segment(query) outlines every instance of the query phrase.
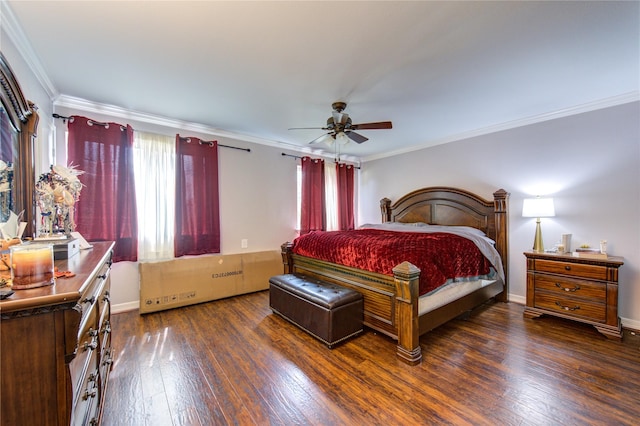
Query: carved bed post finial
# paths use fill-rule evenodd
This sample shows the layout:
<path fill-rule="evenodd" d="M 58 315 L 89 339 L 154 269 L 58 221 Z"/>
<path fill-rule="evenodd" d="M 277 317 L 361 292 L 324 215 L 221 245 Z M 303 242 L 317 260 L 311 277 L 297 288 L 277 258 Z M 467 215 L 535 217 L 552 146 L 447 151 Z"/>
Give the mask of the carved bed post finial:
<path fill-rule="evenodd" d="M 382 223 L 390 222 L 391 220 L 391 210 L 390 208 L 391 204 L 391 200 L 387 198 L 384 198 L 380 200 L 380 206 L 382 219 L 381 220 Z"/>
<path fill-rule="evenodd" d="M 406 261 L 393 268 L 394 279 L 396 290 L 397 318 L 397 331 L 398 335 L 397 356 L 411 365 L 415 365 L 421 361 L 422 357 L 419 339 L 418 302 L 420 269 Z"/>
<path fill-rule="evenodd" d="M 293 242 L 286 242 L 281 245 L 281 252 L 283 263 L 284 269 L 284 273 L 287 274 L 293 273 L 293 265 L 292 254 Z"/>

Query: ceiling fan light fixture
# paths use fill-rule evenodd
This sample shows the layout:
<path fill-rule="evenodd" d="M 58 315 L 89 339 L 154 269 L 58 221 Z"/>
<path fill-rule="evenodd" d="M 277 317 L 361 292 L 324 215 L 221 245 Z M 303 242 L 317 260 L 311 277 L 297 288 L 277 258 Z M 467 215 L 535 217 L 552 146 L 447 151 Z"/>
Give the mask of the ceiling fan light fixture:
<path fill-rule="evenodd" d="M 342 144 L 342 145 L 346 145 L 349 141 L 349 137 L 343 132 L 338 132 L 336 135 L 336 142 Z"/>
<path fill-rule="evenodd" d="M 323 141 L 324 142 L 329 146 L 333 146 L 336 141 L 335 138 L 335 136 L 331 134 L 326 134 Z"/>

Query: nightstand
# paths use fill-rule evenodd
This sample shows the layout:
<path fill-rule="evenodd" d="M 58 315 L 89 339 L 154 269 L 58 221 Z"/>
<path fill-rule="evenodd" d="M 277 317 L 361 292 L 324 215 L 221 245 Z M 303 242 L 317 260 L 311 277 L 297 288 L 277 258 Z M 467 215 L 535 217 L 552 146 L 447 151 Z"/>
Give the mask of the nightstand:
<path fill-rule="evenodd" d="M 575 257 L 570 254 L 536 253 L 526 251 L 527 267 L 527 291 L 524 318 L 536 318 L 544 314 L 571 319 L 593 325 L 597 330 L 608 338 L 622 340 L 621 324 L 618 315 L 618 268 L 623 265 L 623 258 L 611 256 L 605 259 L 594 259 Z"/>

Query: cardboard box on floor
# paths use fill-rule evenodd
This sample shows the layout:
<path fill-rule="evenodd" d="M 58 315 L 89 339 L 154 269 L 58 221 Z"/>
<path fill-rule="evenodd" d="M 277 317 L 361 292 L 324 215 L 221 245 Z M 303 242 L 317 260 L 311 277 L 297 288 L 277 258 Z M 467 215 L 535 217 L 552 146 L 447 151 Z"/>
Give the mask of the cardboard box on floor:
<path fill-rule="evenodd" d="M 284 273 L 280 251 L 257 252 L 226 255 L 205 255 L 154 262 L 143 262 L 139 263 L 140 287 L 140 314 L 180 307 L 268 289 L 270 276 Z"/>

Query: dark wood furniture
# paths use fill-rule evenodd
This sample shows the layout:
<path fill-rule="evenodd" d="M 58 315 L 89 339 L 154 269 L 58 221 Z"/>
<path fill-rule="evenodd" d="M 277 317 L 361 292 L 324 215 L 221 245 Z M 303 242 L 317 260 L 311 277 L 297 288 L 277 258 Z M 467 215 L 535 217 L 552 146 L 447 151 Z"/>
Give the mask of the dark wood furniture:
<path fill-rule="evenodd" d="M 1 153 L 1 157 L 5 162 L 12 163 L 13 171 L 8 193 L 12 200 L 10 204 L 13 212 L 17 214 L 24 211 L 23 221 L 27 224 L 23 236 L 34 236 L 36 232 L 36 205 L 34 201 L 35 185 L 35 164 L 34 139 L 37 134 L 37 127 L 39 119 L 36 106 L 25 98 L 17 79 L 3 54 L 0 51 L 0 97 L 2 121 L 6 119 L 9 125 L 2 133 L 2 141 L 1 145 L 4 149 L 12 145 L 12 153 Z M 0 210 L 0 216 L 5 216 L 8 212 Z"/>
<path fill-rule="evenodd" d="M 611 256 L 605 259 L 596 259 L 576 257 L 569 254 L 564 255 L 549 253 L 540 253 L 526 252 L 527 266 L 527 293 L 524 314 L 525 318 L 535 318 L 545 314 L 576 320 L 593 325 L 601 333 L 607 337 L 618 340 L 622 338 L 621 322 L 618 316 L 618 268 L 623 265 L 623 258 Z"/>
<path fill-rule="evenodd" d="M 403 262 L 395 268 L 392 277 L 292 254 L 292 243 L 284 243 L 282 249 L 285 273 L 301 273 L 357 290 L 364 295 L 364 324 L 397 340 L 397 356 L 406 363 L 417 364 L 422 358 L 419 336 L 494 297 L 506 302 L 508 291 L 507 283 L 500 280 L 481 288 L 454 301 L 422 315 L 418 315 L 418 282 L 420 270 L 409 262 Z M 508 193 L 502 189 L 495 192 L 493 201 L 489 201 L 467 191 L 448 187 L 431 187 L 414 191 L 402 197 L 393 204 L 386 198 L 381 201 L 382 222 L 421 222 L 439 225 L 470 226 L 481 230 L 496 242 L 496 249 L 501 254 L 504 271 L 507 277 L 507 216 Z"/>
<path fill-rule="evenodd" d="M 363 300 L 362 295 L 358 292 L 335 284 L 327 283 L 319 279 L 298 274 L 283 274 L 270 277 L 269 305 L 272 311 L 301 328 L 324 343 L 330 348 L 339 343 L 362 332 Z"/>
<path fill-rule="evenodd" d="M 109 295 L 111 256 L 113 243 L 93 243 L 92 249 L 82 251 L 71 258 L 54 262 L 60 271 L 71 271 L 76 275 L 69 278 L 57 278 L 54 285 L 27 290 L 17 290 L 7 299 L 0 301 L 0 343 L 2 350 L 0 357 L 1 390 L 0 407 L 0 424 L 9 426 L 22 424 L 45 425 L 74 425 L 99 424 L 112 360 Z"/>

